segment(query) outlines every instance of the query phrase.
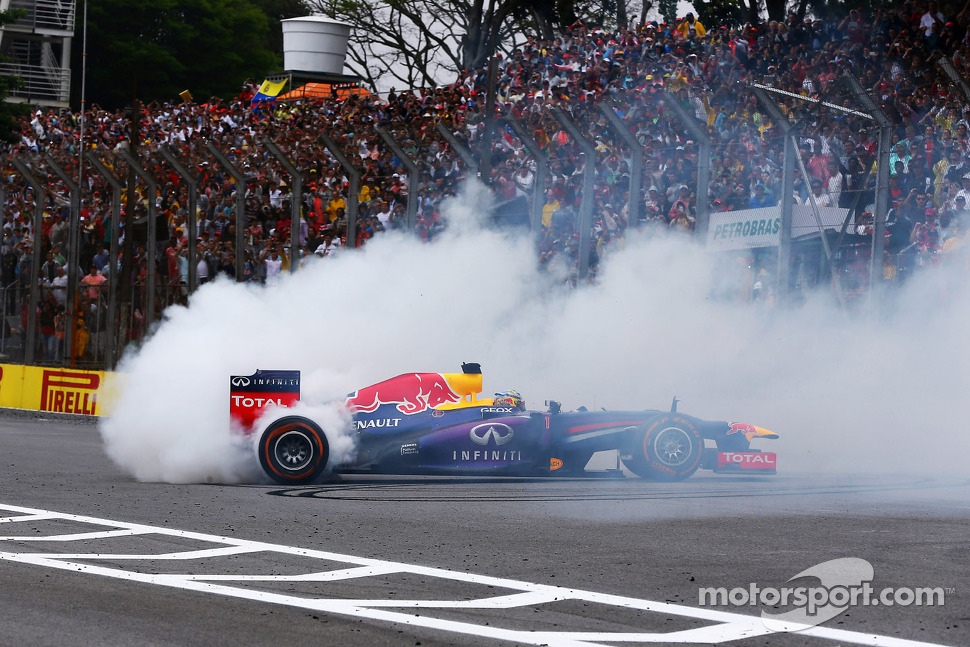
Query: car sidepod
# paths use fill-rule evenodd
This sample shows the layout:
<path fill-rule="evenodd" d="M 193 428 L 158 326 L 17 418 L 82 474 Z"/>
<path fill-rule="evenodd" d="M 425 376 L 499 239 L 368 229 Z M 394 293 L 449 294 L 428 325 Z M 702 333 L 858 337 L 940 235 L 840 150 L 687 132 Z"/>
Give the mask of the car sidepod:
<path fill-rule="evenodd" d="M 524 414 L 498 417 L 484 417 L 433 430 L 414 439 L 398 442 L 396 456 L 389 452 L 380 459 L 381 469 L 400 469 L 418 472 L 496 474 L 532 474 L 548 457 L 540 423 L 541 415 Z"/>
<path fill-rule="evenodd" d="M 592 412 L 579 411 L 547 415 L 546 425 L 551 431 L 552 444 L 549 470 L 557 474 L 568 475 L 581 474 L 593 454 L 600 451 L 617 450 L 624 451 L 630 444 L 634 436 L 647 420 L 655 416 L 656 412 L 651 411 L 639 412 Z"/>

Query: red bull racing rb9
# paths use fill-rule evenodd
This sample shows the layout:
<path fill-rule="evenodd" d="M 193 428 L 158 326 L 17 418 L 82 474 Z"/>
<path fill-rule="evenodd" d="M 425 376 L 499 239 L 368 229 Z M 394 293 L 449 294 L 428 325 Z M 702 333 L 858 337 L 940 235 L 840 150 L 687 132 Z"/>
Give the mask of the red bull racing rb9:
<path fill-rule="evenodd" d="M 581 476 L 594 452 L 616 451 L 628 471 L 642 478 L 669 481 L 684 480 L 701 468 L 718 473 L 766 475 L 776 474 L 776 454 L 751 447 L 753 440 L 778 438 L 776 433 L 751 424 L 704 420 L 676 411 L 676 398 L 670 410 L 614 411 L 562 411 L 558 402 L 547 402 L 547 411 L 528 410 L 517 392 L 498 393 L 494 398 L 482 397 L 482 374 L 479 364 L 463 364 L 461 373 L 405 373 L 351 393 L 344 402 L 352 421 L 352 430 L 332 430 L 305 416 L 285 414 L 300 398 L 300 372 L 287 370 L 259 371 L 249 376 L 230 377 L 230 414 L 235 432 L 252 437 L 256 432 L 255 424 L 269 407 L 281 415 L 266 426 L 256 443 L 260 464 L 269 477 L 281 484 L 303 484 L 315 482 L 324 472 L 347 473 L 526 476 L 559 475 Z M 351 434 L 355 443 L 352 461 L 332 465 L 330 445 L 336 434 Z"/>

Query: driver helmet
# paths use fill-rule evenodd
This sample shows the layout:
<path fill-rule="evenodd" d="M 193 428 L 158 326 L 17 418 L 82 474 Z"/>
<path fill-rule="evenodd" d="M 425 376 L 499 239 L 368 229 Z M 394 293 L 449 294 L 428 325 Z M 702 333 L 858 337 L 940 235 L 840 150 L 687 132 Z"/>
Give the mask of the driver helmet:
<path fill-rule="evenodd" d="M 502 392 L 496 393 L 493 402 L 493 406 L 509 406 L 518 411 L 526 411 L 526 406 L 525 402 L 519 393 L 515 389 Z"/>

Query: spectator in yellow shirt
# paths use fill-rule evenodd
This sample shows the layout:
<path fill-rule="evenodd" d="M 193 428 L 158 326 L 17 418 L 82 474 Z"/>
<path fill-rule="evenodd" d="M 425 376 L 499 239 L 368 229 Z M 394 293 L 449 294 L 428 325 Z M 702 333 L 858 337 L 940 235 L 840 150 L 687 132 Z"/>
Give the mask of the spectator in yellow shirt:
<path fill-rule="evenodd" d="M 560 197 L 561 191 L 556 188 L 550 188 L 546 190 L 548 197 L 546 202 L 543 207 L 542 214 L 542 226 L 547 227 L 551 226 L 552 214 L 561 207 Z"/>
<path fill-rule="evenodd" d="M 687 38 L 689 37 L 691 28 L 695 30 L 696 36 L 701 37 L 706 35 L 707 31 L 703 25 L 697 20 L 695 18 L 694 14 L 689 12 L 681 23 L 677 26 L 676 30 L 682 37 Z"/>
<path fill-rule="evenodd" d="M 331 223 L 337 220 L 338 216 L 338 211 L 342 210 L 346 211 L 346 202 L 342 194 L 336 193 L 327 206 L 327 212 L 329 220 Z"/>
<path fill-rule="evenodd" d="M 359 192 L 358 199 L 360 203 L 365 204 L 371 200 L 372 196 L 372 191 L 369 180 L 361 184 Z"/>

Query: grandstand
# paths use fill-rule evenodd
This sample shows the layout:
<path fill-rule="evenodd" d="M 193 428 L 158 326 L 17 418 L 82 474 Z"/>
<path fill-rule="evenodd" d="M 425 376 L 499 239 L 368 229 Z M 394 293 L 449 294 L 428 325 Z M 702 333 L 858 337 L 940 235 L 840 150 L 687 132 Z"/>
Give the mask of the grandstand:
<path fill-rule="evenodd" d="M 6 318 L 28 332 L 5 343 L 31 362 L 113 364 L 120 346 L 141 339 L 152 319 L 170 303 L 183 303 L 199 283 L 224 273 L 239 281 L 272 282 L 272 277 L 395 229 L 412 229 L 429 242 L 447 225 L 439 205 L 471 176 L 484 182 L 515 221 L 532 223 L 540 263 L 564 262 L 574 267 L 574 280 L 585 279 L 633 227 L 654 235 L 695 236 L 720 253 L 738 255 L 750 269 L 747 282 L 771 274 L 777 296 L 830 284 L 848 304 L 875 286 L 893 285 L 962 247 L 970 191 L 967 74 L 967 17 L 963 12 L 927 29 L 922 4 L 905 2 L 863 13 L 735 26 L 710 24 L 705 31 L 652 21 L 613 33 L 576 24 L 549 40 L 531 39 L 497 61 L 496 106 L 488 106 L 488 69 L 465 70 L 448 85 L 381 96 L 364 92 L 308 93 L 270 103 L 252 103 L 253 86 L 231 100 L 151 104 L 142 112 L 133 146 L 124 113 L 91 106 L 82 142 L 77 116 L 62 109 L 38 109 L 23 124 L 21 141 L 4 151 L 10 181 L 3 196 L 5 232 L 0 256 Z M 51 277 L 34 298 L 29 292 L 50 251 L 63 255 L 71 226 L 78 230 L 77 282 L 93 262 L 108 280 L 68 322 L 91 332 L 83 353 L 66 356 L 52 316 L 36 313 L 50 294 L 54 319 L 60 313 Z M 106 168 L 107 176 L 85 162 L 84 184 L 72 190 L 51 168 L 77 178 L 81 150 Z M 44 179 L 33 188 L 13 160 L 19 160 Z M 143 175 L 122 192 L 116 186 L 134 165 Z M 119 224 L 128 222 L 130 235 L 118 246 Z M 751 289 L 738 291 L 749 301 L 760 297 Z"/>

